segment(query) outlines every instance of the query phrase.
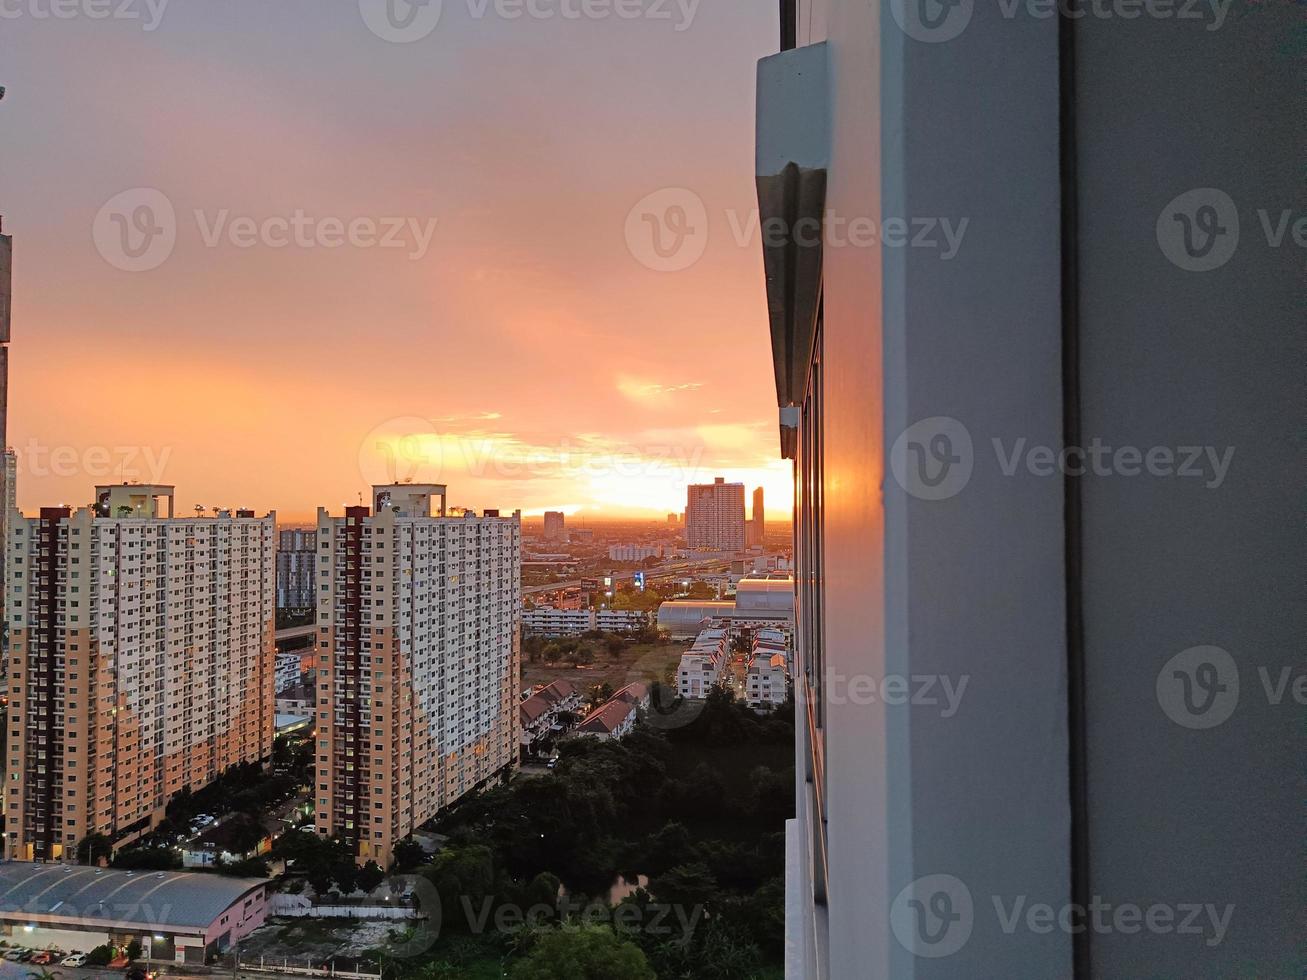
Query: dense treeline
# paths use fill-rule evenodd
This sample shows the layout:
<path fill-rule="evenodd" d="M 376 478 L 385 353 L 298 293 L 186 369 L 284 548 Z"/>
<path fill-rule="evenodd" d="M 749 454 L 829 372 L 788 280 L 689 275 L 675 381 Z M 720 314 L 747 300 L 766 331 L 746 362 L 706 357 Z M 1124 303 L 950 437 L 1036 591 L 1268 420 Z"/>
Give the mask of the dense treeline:
<path fill-rule="evenodd" d="M 784 821 L 793 814 L 793 706 L 762 718 L 723 692 L 713 696 L 689 724 L 663 729 L 645 724 L 617 743 L 578 738 L 564 742 L 559 766 L 550 776 L 525 777 L 468 798 L 444 819 L 439 829 L 450 838 L 431 866 L 420 869 L 440 894 L 442 949 L 453 935 L 471 934 L 482 943 L 507 943 L 519 955 L 555 932 L 559 919 L 610 926 L 617 937 L 638 946 L 658 978 L 743 978 L 773 975 L 782 962 L 784 930 Z M 605 915 L 609 890 L 618 876 L 629 882 L 648 881 Z"/>

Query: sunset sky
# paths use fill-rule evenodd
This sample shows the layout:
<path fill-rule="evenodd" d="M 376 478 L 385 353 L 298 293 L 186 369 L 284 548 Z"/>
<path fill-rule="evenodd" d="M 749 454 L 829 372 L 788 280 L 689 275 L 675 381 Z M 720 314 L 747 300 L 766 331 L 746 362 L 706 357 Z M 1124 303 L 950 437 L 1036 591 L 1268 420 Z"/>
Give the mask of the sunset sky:
<path fill-rule="evenodd" d="M 751 175 L 755 60 L 777 48 L 776 4 L 751 0 L 625 0 L 630 17 L 570 18 L 580 0 L 541 0 L 534 17 L 501 0 L 444 0 L 437 26 L 418 41 L 390 43 L 364 22 L 370 0 L 171 0 L 131 0 L 139 19 L 49 18 L 49 0 L 16 0 L 0 20 L 0 214 L 16 245 L 9 443 L 20 452 L 19 507 L 88 502 L 91 485 L 124 477 L 177 484 L 179 506 L 247 506 L 296 522 L 355 501 L 366 484 L 405 477 L 449 483 L 451 504 L 607 516 L 662 515 L 685 506 L 684 484 L 720 475 L 764 487 L 777 518 L 790 509 L 789 467 L 779 460 L 760 251 L 746 231 L 755 207 Z M 131 272 L 105 257 L 106 204 L 136 188 L 161 196 L 175 209 L 175 244 L 156 268 Z M 707 222 L 702 257 L 680 271 L 657 271 L 632 236 L 632 208 L 662 190 L 661 202 L 702 201 Z M 395 247 L 286 243 L 266 222 L 299 214 L 325 235 L 328 222 L 401 219 Z"/>

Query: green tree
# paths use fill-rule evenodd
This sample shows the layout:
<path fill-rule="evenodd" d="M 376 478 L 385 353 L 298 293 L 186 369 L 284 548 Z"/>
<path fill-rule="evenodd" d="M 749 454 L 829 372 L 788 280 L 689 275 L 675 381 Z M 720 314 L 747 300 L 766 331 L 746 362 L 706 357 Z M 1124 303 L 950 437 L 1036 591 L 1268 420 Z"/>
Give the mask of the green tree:
<path fill-rule="evenodd" d="M 126 947 L 125 954 L 129 961 L 135 961 L 139 959 L 142 953 L 142 947 L 140 941 L 133 938 Z"/>
<path fill-rule="evenodd" d="M 102 967 L 107 965 L 113 957 L 113 950 L 107 945 L 101 945 L 94 948 L 88 953 L 86 964 L 89 967 Z"/>
<path fill-rule="evenodd" d="M 719 890 L 717 879 L 706 865 L 697 862 L 675 866 L 650 881 L 649 889 L 660 903 L 691 909 L 697 906 L 707 906 Z"/>
<path fill-rule="evenodd" d="M 444 916 L 443 927 L 453 930 L 467 927 L 466 909 L 480 909 L 487 898 L 493 898 L 495 887 L 495 872 L 493 851 L 487 846 L 477 844 L 459 847 L 447 847 L 437 855 L 431 865 L 422 872 L 436 888 L 441 902 L 440 907 Z"/>
<path fill-rule="evenodd" d="M 370 892 L 377 888 L 385 879 L 386 875 L 382 868 L 374 861 L 370 860 L 358 871 L 357 883 L 365 892 Z"/>
<path fill-rule="evenodd" d="M 111 857 L 112 845 L 110 840 L 106 835 L 99 833 L 92 833 L 81 839 L 78 843 L 76 849 L 76 857 L 79 864 L 89 865 Z"/>
<path fill-rule="evenodd" d="M 529 906 L 542 905 L 557 906 L 561 884 L 559 878 L 549 872 L 542 872 L 532 879 L 527 890 L 527 902 Z"/>
<path fill-rule="evenodd" d="M 636 944 L 621 939 L 606 926 L 573 926 L 569 925 L 546 933 L 536 944 L 527 957 L 515 964 L 510 975 L 513 980 L 657 980 L 643 952 Z"/>
<path fill-rule="evenodd" d="M 418 842 L 410 837 L 397 842 L 393 850 L 393 869 L 398 872 L 408 871 L 425 864 L 427 859 L 426 852 Z"/>

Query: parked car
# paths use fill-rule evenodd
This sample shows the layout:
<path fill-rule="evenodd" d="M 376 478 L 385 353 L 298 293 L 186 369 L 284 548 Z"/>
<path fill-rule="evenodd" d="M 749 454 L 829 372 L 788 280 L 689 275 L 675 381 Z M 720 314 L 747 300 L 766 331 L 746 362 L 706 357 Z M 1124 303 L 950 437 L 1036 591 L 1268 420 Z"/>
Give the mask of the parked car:
<path fill-rule="evenodd" d="M 26 963 L 31 961 L 36 954 L 36 951 L 31 949 L 23 949 L 15 959 L 17 962 Z"/>
<path fill-rule="evenodd" d="M 61 965 L 67 967 L 82 967 L 86 962 L 88 957 L 86 953 L 77 952 L 66 957 L 61 961 Z"/>
<path fill-rule="evenodd" d="M 3 959 L 11 961 L 19 961 L 21 956 L 26 952 L 30 952 L 26 948 L 22 947 L 15 947 L 8 950 L 3 954 Z"/>
<path fill-rule="evenodd" d="M 33 965 L 48 965 L 54 962 L 55 958 L 55 953 L 49 950 L 43 950 L 35 954 L 29 962 Z"/>

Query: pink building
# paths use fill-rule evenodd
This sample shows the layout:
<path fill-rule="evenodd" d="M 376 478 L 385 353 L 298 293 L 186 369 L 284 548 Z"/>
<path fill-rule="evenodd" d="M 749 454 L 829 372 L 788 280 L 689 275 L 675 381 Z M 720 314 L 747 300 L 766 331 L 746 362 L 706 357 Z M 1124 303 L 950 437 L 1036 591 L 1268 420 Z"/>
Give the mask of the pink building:
<path fill-rule="evenodd" d="M 268 880 L 179 872 L 130 871 L 58 864 L 4 862 L 0 864 L 0 937 L 12 945 L 86 952 L 104 944 L 124 949 L 133 940 L 139 942 L 146 958 L 184 963 L 203 963 L 209 955 L 219 953 L 264 924 L 267 913 Z"/>

